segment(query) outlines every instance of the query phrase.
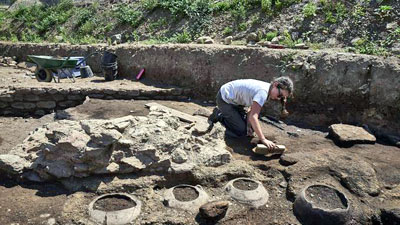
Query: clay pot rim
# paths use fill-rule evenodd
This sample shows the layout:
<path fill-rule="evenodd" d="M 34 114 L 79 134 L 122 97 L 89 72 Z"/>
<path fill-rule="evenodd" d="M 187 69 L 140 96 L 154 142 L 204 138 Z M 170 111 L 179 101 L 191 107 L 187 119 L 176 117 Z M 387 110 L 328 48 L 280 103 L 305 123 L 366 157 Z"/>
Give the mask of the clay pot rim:
<path fill-rule="evenodd" d="M 174 197 L 176 201 L 181 202 L 189 202 L 194 201 L 200 197 L 200 191 L 197 189 L 200 187 L 186 184 L 180 184 L 178 185 L 177 185 L 173 187 L 172 186 L 172 191 L 173 197 Z M 195 199 L 188 201 L 181 201 L 176 198 L 174 192 L 175 188 L 179 188 L 182 187 L 187 187 L 191 188 L 195 190 L 197 194 L 197 197 Z"/>
<path fill-rule="evenodd" d="M 89 204 L 89 210 L 98 211 L 108 213 L 112 213 L 116 212 L 116 213 L 125 211 L 134 209 L 138 207 L 140 207 L 141 204 L 139 200 L 128 194 L 124 193 L 107 193 L 109 194 L 104 194 L 97 197 Z M 121 196 L 129 198 L 131 201 L 135 202 L 135 206 L 124 209 L 112 211 L 106 211 L 95 209 L 93 207 L 95 203 L 99 200 L 110 196 Z"/>
<path fill-rule="evenodd" d="M 306 186 L 302 191 L 302 193 L 306 202 L 311 205 L 313 210 L 319 210 L 324 211 L 330 213 L 341 212 L 345 212 L 349 211 L 350 207 L 349 200 L 346 195 L 334 187 L 324 184 L 313 184 Z M 306 192 L 310 187 L 314 187 L 317 186 L 327 187 L 334 190 L 335 191 L 341 195 L 342 195 L 346 202 L 347 207 L 344 209 L 341 208 L 329 209 L 316 206 L 307 198 Z"/>
<path fill-rule="evenodd" d="M 262 183 L 256 180 L 250 178 L 244 177 L 238 177 L 240 178 L 233 179 L 232 182 L 232 188 L 234 188 L 241 191 L 246 192 L 248 192 L 256 190 L 262 186 Z M 238 188 L 234 186 L 234 184 L 237 180 L 238 181 L 241 180 L 245 180 L 253 182 L 257 184 L 258 185 L 255 189 L 249 190 L 243 190 Z"/>

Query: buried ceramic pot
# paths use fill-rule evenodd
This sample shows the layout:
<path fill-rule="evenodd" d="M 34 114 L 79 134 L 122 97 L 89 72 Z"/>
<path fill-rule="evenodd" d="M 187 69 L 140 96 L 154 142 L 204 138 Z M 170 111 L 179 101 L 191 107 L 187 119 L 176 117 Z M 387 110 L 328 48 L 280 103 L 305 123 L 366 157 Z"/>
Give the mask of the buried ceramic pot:
<path fill-rule="evenodd" d="M 226 184 L 225 189 L 229 194 L 231 198 L 241 203 L 249 205 L 257 208 L 267 203 L 269 198 L 269 195 L 267 191 L 261 182 L 247 178 L 237 178 L 230 181 Z M 235 186 L 235 182 L 249 182 L 255 184 L 256 188 L 249 190 L 243 190 L 236 187 Z"/>
<path fill-rule="evenodd" d="M 306 187 L 300 192 L 294 203 L 294 212 L 296 216 L 302 224 L 309 225 L 318 225 L 322 224 L 327 225 L 334 225 L 345 224 L 350 220 L 351 214 L 350 206 L 347 197 L 336 189 L 332 187 L 320 184 L 314 184 Z M 320 190 L 320 193 L 316 195 L 312 193 L 314 189 L 315 190 Z M 328 199 L 325 203 L 323 199 Z"/>
<path fill-rule="evenodd" d="M 135 197 L 128 194 L 122 193 L 113 193 L 111 194 L 105 194 L 98 197 L 92 201 L 89 205 L 89 215 L 93 221 L 99 224 L 114 225 L 118 225 L 127 224 L 131 222 L 139 216 L 141 209 L 141 201 Z M 105 211 L 94 209 L 94 204 L 99 200 L 107 198 L 113 198 L 111 197 L 122 198 L 134 202 L 136 206 L 125 209 L 113 211 Z"/>
<path fill-rule="evenodd" d="M 181 184 L 168 189 L 164 192 L 164 202 L 163 200 L 164 205 L 168 206 L 168 207 L 180 209 L 195 213 L 199 211 L 200 206 L 201 206 L 208 202 L 209 198 L 207 194 L 200 185 L 193 186 L 191 185 Z M 178 188 L 190 188 L 194 190 L 196 192 L 197 196 L 195 199 L 186 201 L 178 200 L 174 194 L 174 190 Z"/>

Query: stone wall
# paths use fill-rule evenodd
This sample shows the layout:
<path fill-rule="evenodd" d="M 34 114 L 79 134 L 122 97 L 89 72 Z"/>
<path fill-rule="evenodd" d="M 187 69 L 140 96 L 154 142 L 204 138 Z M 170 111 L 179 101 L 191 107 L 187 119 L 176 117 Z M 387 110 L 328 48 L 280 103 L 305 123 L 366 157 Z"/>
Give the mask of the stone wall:
<path fill-rule="evenodd" d="M 0 90 L 0 115 L 7 116 L 41 116 L 59 109 L 64 109 L 82 104 L 86 97 L 101 99 L 122 99 L 129 100 L 133 99 L 140 100 L 149 100 L 153 99 L 160 100 L 184 100 L 188 98 L 183 94 L 188 91 L 180 88 L 153 90 L 112 89 L 103 89 L 81 88 L 77 89 L 67 88 L 64 89 L 44 87 L 26 88 L 19 87 L 2 90 Z"/>
<path fill-rule="evenodd" d="M 291 77 L 295 83 L 295 97 L 289 101 L 288 109 L 291 113 L 290 121 L 299 125 L 303 124 L 319 126 L 325 126 L 339 122 L 359 125 L 366 124 L 371 128 L 379 129 L 398 134 L 400 129 L 400 93 L 398 89 L 400 85 L 400 59 L 396 57 L 387 58 L 329 51 L 293 50 L 285 49 L 281 50 L 264 48 L 253 48 L 233 46 L 206 45 L 120 45 L 109 47 L 105 45 L 83 46 L 74 46 L 62 44 L 20 44 L 0 42 L 0 54 L 7 56 L 16 56 L 18 60 L 25 61 L 28 54 L 60 55 L 65 56 L 76 50 L 80 56 L 95 51 L 111 50 L 118 55 L 119 75 L 132 80 L 141 68 L 146 68 L 145 78 L 155 83 L 171 84 L 186 88 L 191 88 L 196 98 L 214 99 L 219 87 L 225 83 L 234 79 L 251 78 L 269 81 L 276 77 L 283 75 Z M 89 63 L 94 71 L 100 71 L 100 57 L 90 58 Z M 271 104 L 264 108 L 272 107 Z"/>

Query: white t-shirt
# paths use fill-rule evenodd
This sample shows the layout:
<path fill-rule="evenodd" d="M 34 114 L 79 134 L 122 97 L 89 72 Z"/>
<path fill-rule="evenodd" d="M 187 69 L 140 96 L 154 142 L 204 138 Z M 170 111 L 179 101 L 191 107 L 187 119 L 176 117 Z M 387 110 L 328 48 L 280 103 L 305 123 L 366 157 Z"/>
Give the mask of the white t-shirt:
<path fill-rule="evenodd" d="M 239 105 L 248 107 L 252 105 L 253 101 L 257 102 L 261 106 L 263 106 L 265 102 L 268 98 L 270 83 L 262 81 L 251 79 L 240 79 L 242 80 L 237 80 L 229 82 L 223 85 L 220 89 L 221 96 L 224 101 L 229 104 Z"/>

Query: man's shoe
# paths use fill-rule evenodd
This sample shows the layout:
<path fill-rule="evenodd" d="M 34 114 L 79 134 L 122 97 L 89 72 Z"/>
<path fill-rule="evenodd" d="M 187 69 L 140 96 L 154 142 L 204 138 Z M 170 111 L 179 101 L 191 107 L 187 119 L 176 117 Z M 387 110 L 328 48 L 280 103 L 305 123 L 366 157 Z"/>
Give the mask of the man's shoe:
<path fill-rule="evenodd" d="M 212 122 L 210 123 L 215 123 L 219 122 L 220 112 L 218 108 L 216 106 L 213 110 L 212 114 L 208 117 L 208 121 Z"/>

